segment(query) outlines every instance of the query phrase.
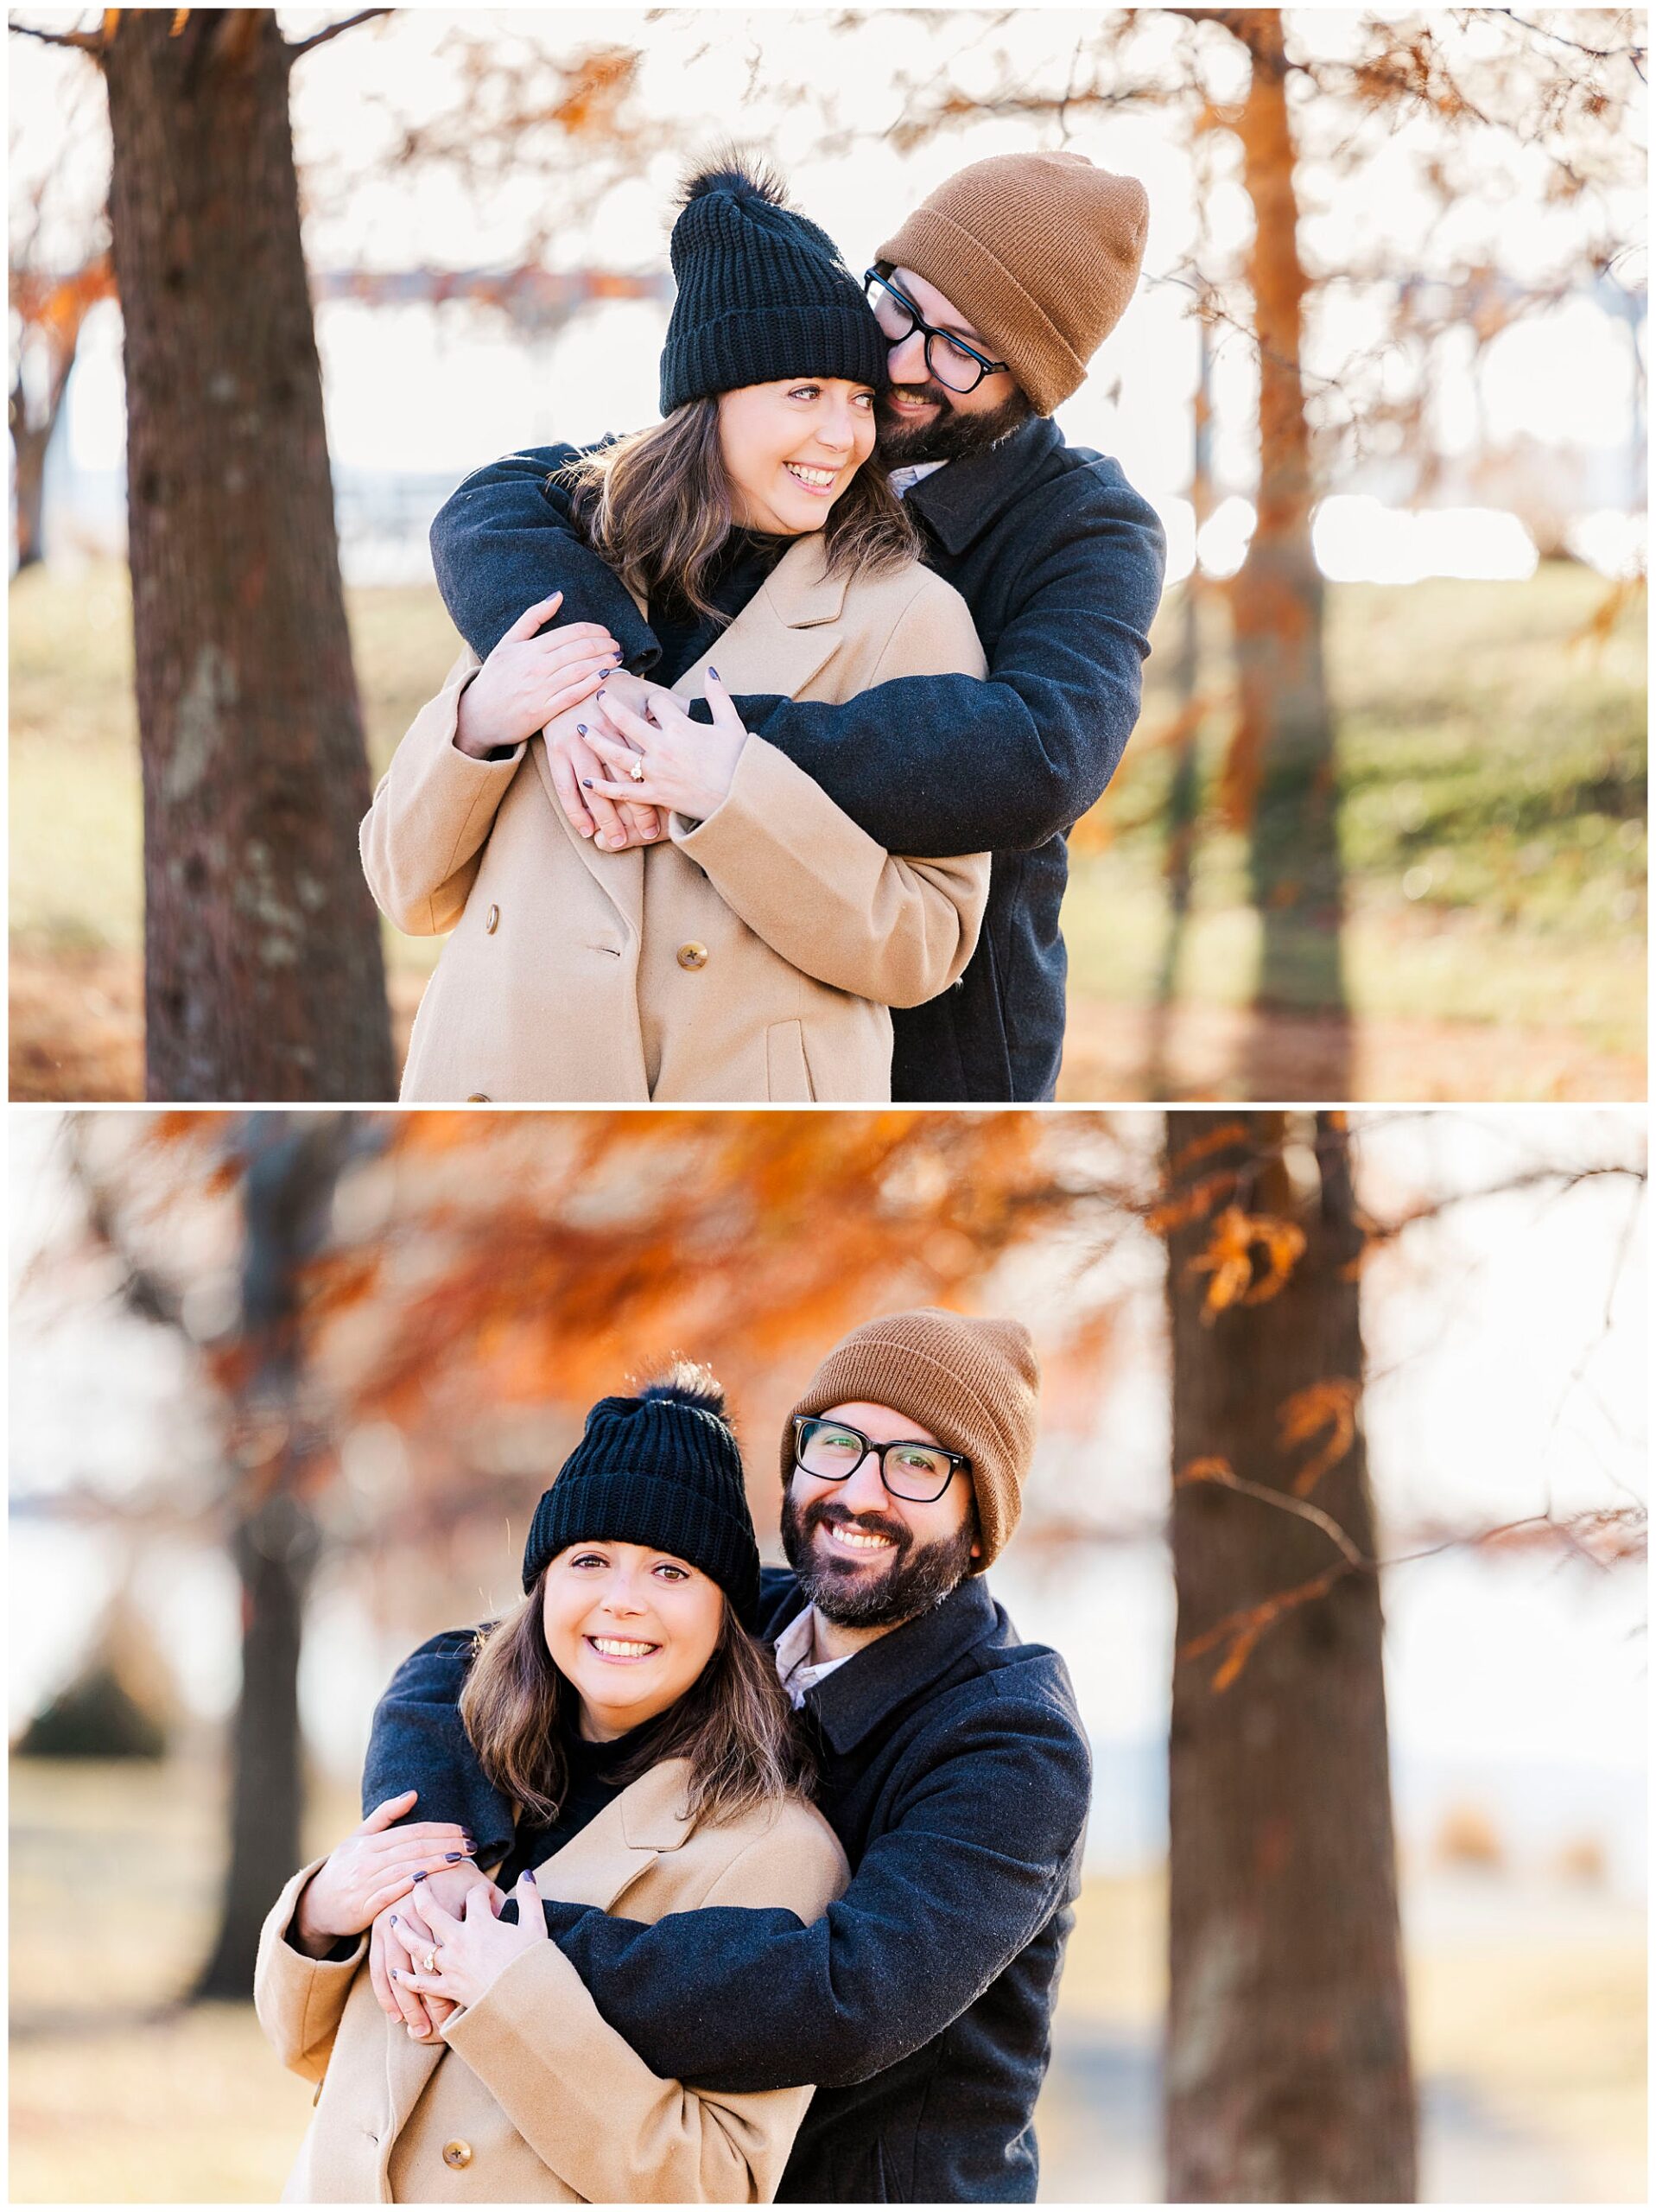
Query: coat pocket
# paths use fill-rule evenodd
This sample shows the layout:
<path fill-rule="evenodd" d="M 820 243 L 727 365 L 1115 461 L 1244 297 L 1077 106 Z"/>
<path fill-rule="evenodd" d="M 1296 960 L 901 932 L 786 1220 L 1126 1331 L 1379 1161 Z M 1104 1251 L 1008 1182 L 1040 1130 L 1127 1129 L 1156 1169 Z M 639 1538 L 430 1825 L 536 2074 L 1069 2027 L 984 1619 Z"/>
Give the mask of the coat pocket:
<path fill-rule="evenodd" d="M 794 1020 L 770 1024 L 765 1033 L 766 1073 L 766 1095 L 768 1101 L 812 1102 L 815 1096 L 805 1052 L 802 1021 Z"/>

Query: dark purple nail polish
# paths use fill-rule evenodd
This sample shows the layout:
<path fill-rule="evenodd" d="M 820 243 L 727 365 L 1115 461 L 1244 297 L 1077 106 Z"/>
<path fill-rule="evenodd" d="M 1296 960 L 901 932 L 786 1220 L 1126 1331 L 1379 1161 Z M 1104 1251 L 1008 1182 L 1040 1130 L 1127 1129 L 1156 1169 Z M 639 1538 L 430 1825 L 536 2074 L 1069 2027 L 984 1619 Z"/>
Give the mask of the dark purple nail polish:
<path fill-rule="evenodd" d="M 577 724 L 577 733 L 584 737 L 587 733 L 587 728 L 586 725 Z"/>
<path fill-rule="evenodd" d="M 399 1916 L 393 1912 L 390 1916 L 390 1924 L 395 1926 L 399 1924 Z"/>
<path fill-rule="evenodd" d="M 534 1872 L 532 1868 L 525 1868 L 525 1877 L 531 1885 L 537 1886 Z"/>
<path fill-rule="evenodd" d="M 590 791 L 595 787 L 593 779 L 584 778 L 581 781 L 581 787 Z"/>
<path fill-rule="evenodd" d="M 425 1870 L 414 1874 L 413 1879 L 416 1885 L 428 1878 Z"/>
<path fill-rule="evenodd" d="M 447 1863 L 453 1864 L 464 1859 L 467 1855 L 460 1852 L 452 1852 L 446 1854 Z"/>
<path fill-rule="evenodd" d="M 709 666 L 708 672 L 709 676 L 715 680 L 719 680 L 718 672 L 715 669 Z"/>
<path fill-rule="evenodd" d="M 595 695 L 599 701 L 602 701 L 606 695 L 601 687 Z"/>

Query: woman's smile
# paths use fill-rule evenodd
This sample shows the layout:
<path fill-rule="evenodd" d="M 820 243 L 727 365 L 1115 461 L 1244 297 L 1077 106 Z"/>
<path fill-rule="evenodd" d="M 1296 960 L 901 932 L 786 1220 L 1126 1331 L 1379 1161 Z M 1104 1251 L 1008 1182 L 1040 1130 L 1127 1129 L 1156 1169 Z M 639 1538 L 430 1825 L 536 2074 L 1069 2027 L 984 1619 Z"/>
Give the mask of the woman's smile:
<path fill-rule="evenodd" d="M 631 1664 L 651 1657 L 663 1648 L 657 1643 L 623 1638 L 610 1635 L 588 1633 L 582 1640 L 606 1662 Z"/>
<path fill-rule="evenodd" d="M 785 473 L 807 493 L 818 497 L 830 499 L 843 472 L 838 468 L 789 461 L 783 464 Z"/>

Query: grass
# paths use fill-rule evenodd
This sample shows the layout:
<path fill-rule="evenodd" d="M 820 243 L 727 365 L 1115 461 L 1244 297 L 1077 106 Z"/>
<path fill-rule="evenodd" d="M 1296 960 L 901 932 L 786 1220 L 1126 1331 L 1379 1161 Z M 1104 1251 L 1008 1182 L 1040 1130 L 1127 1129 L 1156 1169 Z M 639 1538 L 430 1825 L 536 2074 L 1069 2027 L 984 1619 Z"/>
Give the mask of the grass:
<path fill-rule="evenodd" d="M 225 1783 L 216 1765 L 200 1757 L 157 1766 L 11 1761 L 10 2195 L 13 2202 L 274 2202 L 311 2113 L 310 2087 L 279 2068 L 246 2005 L 169 2009 L 206 1952 L 213 1929 Z M 1645 1982 L 1642 1940 L 1631 1911 L 1607 1922 L 1613 1932 L 1562 1942 L 1518 1910 L 1502 1941 L 1439 1934 L 1411 1941 L 1408 1966 L 1417 2063 L 1425 2080 L 1463 2084 L 1521 2143 L 1532 2139 L 1570 2180 L 1572 2202 L 1633 2197 L 1644 2162 Z M 1139 2082 L 1158 2041 L 1164 1989 L 1165 1878 L 1157 1872 L 1089 1881 L 1082 1898 L 1062 1986 L 1052 2071 L 1038 2113 L 1045 2198 L 1069 2202 L 1153 2190 L 1154 2094 L 1141 2087 L 1127 2115 L 1141 2171 L 1133 2187 L 1106 2187 L 1100 2136 L 1120 2123 L 1094 2102 L 1088 2054 L 1103 2046 L 1140 2054 Z M 328 1783 L 315 1790 L 305 1848 L 319 1853 L 355 1823 L 350 1793 Z"/>
<path fill-rule="evenodd" d="M 1602 639 L 1586 634 L 1608 588 L 1589 571 L 1551 563 L 1526 585 L 1437 582 L 1409 587 L 1344 586 L 1329 592 L 1329 667 L 1340 726 L 1341 838 L 1350 911 L 1345 947 L 1350 997 L 1358 1016 L 1566 1026 L 1606 1050 L 1642 1052 L 1646 878 L 1644 606 L 1630 599 Z M 1109 793 L 1082 828 L 1065 922 L 1075 991 L 1133 1005 L 1152 1001 L 1165 936 L 1161 874 L 1173 752 L 1159 737 L 1175 721 L 1173 639 L 1183 614 L 1171 594 L 1147 670 L 1145 717 Z M 1182 995 L 1220 1004 L 1241 1004 L 1251 993 L 1257 931 L 1246 896 L 1246 839 L 1220 821 L 1216 791 L 1228 722 L 1222 610 L 1207 609 L 1197 690 L 1210 701 L 1197 735 L 1202 806 L 1191 918 L 1177 976 Z"/>
<path fill-rule="evenodd" d="M 1348 893 L 1344 963 L 1359 1046 L 1352 1095 L 1371 1096 L 1643 1096 L 1646 902 L 1644 607 L 1630 599 L 1600 637 L 1589 634 L 1607 587 L 1589 572 L 1555 563 L 1526 583 L 1331 587 L 1327 645 L 1340 724 L 1341 834 Z M 14 956 L 14 1096 L 60 1096 L 68 1033 L 124 1023 L 129 1087 L 135 1063 L 142 922 L 141 812 L 125 570 L 106 564 L 76 574 L 35 569 L 11 586 L 11 935 Z M 1159 618 L 1143 721 L 1109 793 L 1077 832 L 1064 925 L 1070 951 L 1071 1046 L 1065 1096 L 1142 1096 L 1167 925 L 1163 865 L 1180 598 L 1171 594 Z M 1252 994 L 1258 926 L 1247 899 L 1245 839 L 1220 822 L 1215 797 L 1228 716 L 1222 608 L 1205 609 L 1199 761 L 1202 799 L 1191 911 L 1177 965 L 1171 1087 L 1176 1096 L 1222 1095 L 1235 1078 L 1236 1018 Z M 347 598 L 375 772 L 449 664 L 454 635 L 433 589 L 363 588 Z M 394 1002 L 405 1017 L 441 947 L 385 931 Z M 1281 1061 L 1307 1096 L 1318 1093 L 1316 1015 L 1285 1030 Z"/>

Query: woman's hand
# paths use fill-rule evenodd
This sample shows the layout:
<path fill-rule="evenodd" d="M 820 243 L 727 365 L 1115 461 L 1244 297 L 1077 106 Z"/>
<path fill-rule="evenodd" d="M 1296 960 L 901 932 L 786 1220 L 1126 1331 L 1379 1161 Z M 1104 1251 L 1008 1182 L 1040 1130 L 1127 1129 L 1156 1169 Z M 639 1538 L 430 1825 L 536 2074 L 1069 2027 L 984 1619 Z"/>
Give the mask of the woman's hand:
<path fill-rule="evenodd" d="M 410 1895 L 382 1911 L 375 1920 L 371 1937 L 369 1960 L 371 1983 L 378 2003 L 393 2024 L 405 2025 L 415 2040 L 424 2040 L 445 2020 L 454 2005 L 438 1998 L 425 2001 L 390 1975 L 392 1968 L 412 1968 L 416 1953 L 422 1955 L 432 1942 L 431 1932 L 421 1916 L 423 1900 L 430 1896 L 452 1913 L 459 1911 L 466 1897 L 473 1888 L 484 1890 L 492 1901 L 489 1910 L 498 1914 L 505 1897 L 479 1869 L 470 1863 L 438 1870 L 417 1881 Z"/>
<path fill-rule="evenodd" d="M 411 1789 L 382 1803 L 328 1857 L 301 1892 L 291 1928 L 299 1948 L 320 1958 L 339 1939 L 361 1934 L 383 1909 L 407 1894 L 420 1874 L 462 1862 L 470 1854 L 471 1842 L 455 1824 L 428 1822 L 398 1829 L 390 1826 L 415 1803 L 418 1793 Z"/>
<path fill-rule="evenodd" d="M 588 699 L 620 663 L 620 651 L 611 633 L 599 624 L 580 623 L 552 627 L 537 635 L 562 603 L 563 594 L 558 592 L 527 608 L 494 648 L 460 695 L 454 744 L 471 758 L 483 758 L 498 749 L 511 749 L 535 734 L 560 713 Z"/>
<path fill-rule="evenodd" d="M 609 766 L 613 779 L 583 779 L 584 787 L 616 801 L 641 800 L 700 821 L 711 815 L 727 795 L 748 734 L 714 670 L 707 670 L 707 698 L 713 719 L 711 727 L 692 721 L 673 695 L 656 685 L 627 684 L 628 695 L 645 694 L 642 712 L 625 702 L 614 688 L 599 694 L 606 723 L 619 733 L 624 743 L 594 728 L 581 732 Z"/>
<path fill-rule="evenodd" d="M 440 1998 L 461 2005 L 474 2005 L 500 1973 L 520 1954 L 549 1941 L 532 1870 L 526 1869 L 513 1892 L 518 1905 L 517 1925 L 496 1918 L 495 1893 L 479 1887 L 466 1897 L 459 1916 L 443 1909 L 429 1895 L 422 1893 L 421 1914 L 433 1940 L 425 1948 L 416 1948 L 414 1969 L 392 1968 L 397 1985 L 427 1999 Z"/>

